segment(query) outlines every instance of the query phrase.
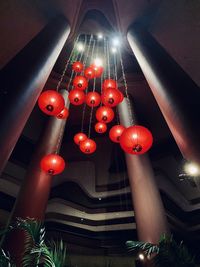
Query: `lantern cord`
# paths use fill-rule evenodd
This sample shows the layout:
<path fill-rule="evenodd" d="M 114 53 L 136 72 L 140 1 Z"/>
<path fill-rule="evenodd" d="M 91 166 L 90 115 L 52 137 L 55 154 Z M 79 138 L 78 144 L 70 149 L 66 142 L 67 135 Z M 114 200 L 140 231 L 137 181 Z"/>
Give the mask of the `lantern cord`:
<path fill-rule="evenodd" d="M 93 35 L 91 35 L 90 38 L 87 51 L 85 56 L 84 59 L 83 64 L 85 68 L 88 58 L 90 49 L 92 40 L 93 39 Z M 86 108 L 86 102 L 84 102 L 82 114 L 81 125 L 81 132 L 84 132 L 84 123 Z M 86 95 L 88 91 L 88 87 L 86 90 Z M 83 75 L 83 72 L 82 73 Z"/>
<path fill-rule="evenodd" d="M 59 91 L 59 89 L 63 80 L 68 67 L 71 60 L 73 56 L 75 49 L 76 46 L 80 36 L 78 34 L 78 36 L 75 41 L 75 44 L 71 52 L 66 64 L 65 65 L 61 76 L 56 88 L 57 91 Z"/>
<path fill-rule="evenodd" d="M 114 78 L 117 84 L 117 78 L 118 80 L 117 75 L 117 64 L 116 53 L 113 53 L 113 57 L 114 67 Z M 116 109 L 116 113 L 117 117 L 116 115 L 117 124 L 119 125 L 120 124 L 119 119 L 119 113 L 117 107 Z"/>
<path fill-rule="evenodd" d="M 91 59 L 93 63 L 94 61 L 94 54 L 96 42 L 94 39 L 93 44 L 91 55 Z"/>
<path fill-rule="evenodd" d="M 109 42 L 107 39 L 107 45 L 106 43 L 107 51 L 107 61 L 108 73 L 108 77 L 110 80 L 110 62 L 109 49 Z"/>
<path fill-rule="evenodd" d="M 91 109 L 89 123 L 88 136 L 88 138 L 90 138 L 91 132 L 92 116 L 93 116 L 93 107 L 92 105 Z"/>
<path fill-rule="evenodd" d="M 72 70 L 71 74 L 67 88 L 68 91 L 70 91 L 70 86 L 73 78 L 77 76 L 77 73 L 74 72 L 76 71 Z M 74 61 L 77 61 L 79 56 L 79 54 L 78 52 L 74 58 Z M 83 54 L 83 51 L 81 51 L 81 54 Z M 86 38 L 85 40 L 85 45 L 86 43 Z M 75 75 L 73 74 L 75 73 Z M 75 48 L 75 45 L 74 46 Z"/>
<path fill-rule="evenodd" d="M 103 52 L 106 57 L 107 52 L 106 45 L 106 39 L 105 36 L 103 40 L 104 40 Z M 106 78 L 107 66 L 107 63 L 105 59 L 105 64 L 103 76 L 105 81 Z"/>
<path fill-rule="evenodd" d="M 60 149 L 61 144 L 64 133 L 66 122 L 66 120 L 64 120 L 59 134 L 58 140 L 56 145 L 55 154 L 58 154 Z"/>
<path fill-rule="evenodd" d="M 120 48 L 117 50 L 119 51 L 119 55 L 121 67 L 123 80 L 125 89 L 125 92 L 128 104 L 129 113 L 129 117 L 131 124 L 131 125 L 135 125 L 134 124 L 135 119 L 133 117 L 131 105 L 130 99 L 128 93 L 128 88 L 126 79 L 125 74 L 123 62 Z"/>

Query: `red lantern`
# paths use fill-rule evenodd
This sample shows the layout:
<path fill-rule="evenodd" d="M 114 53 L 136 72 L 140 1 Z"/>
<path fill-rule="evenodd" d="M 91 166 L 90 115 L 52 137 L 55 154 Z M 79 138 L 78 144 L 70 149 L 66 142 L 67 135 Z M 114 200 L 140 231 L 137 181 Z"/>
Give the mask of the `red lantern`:
<path fill-rule="evenodd" d="M 69 110 L 65 107 L 57 116 L 58 119 L 67 119 L 69 115 Z"/>
<path fill-rule="evenodd" d="M 101 100 L 101 99 L 100 95 L 96 92 L 89 92 L 86 96 L 86 104 L 91 107 L 96 107 L 100 104 Z"/>
<path fill-rule="evenodd" d="M 121 95 L 120 96 L 120 91 L 116 89 L 109 88 L 104 91 L 103 90 L 102 97 L 102 102 L 105 106 L 114 107 L 120 103 Z"/>
<path fill-rule="evenodd" d="M 64 109 L 65 103 L 64 99 L 61 94 L 60 94 L 56 91 L 52 90 L 48 90 L 44 92 L 39 96 L 38 101 L 39 108 L 45 113 L 52 116 L 56 116 L 57 115 Z"/>
<path fill-rule="evenodd" d="M 94 153 L 96 149 L 96 145 L 95 141 L 94 141 L 91 139 L 86 139 L 86 140 L 80 143 L 80 149 L 83 153 L 88 154 Z"/>
<path fill-rule="evenodd" d="M 122 148 L 126 153 L 135 154 L 143 154 L 149 150 L 152 145 L 153 141 L 153 138 L 151 132 L 146 128 L 142 126 L 136 125 L 132 126 L 131 126 L 124 130 L 120 138 L 120 144 Z"/>
<path fill-rule="evenodd" d="M 114 117 L 114 113 L 112 109 L 110 107 L 102 106 L 103 107 L 99 107 L 96 112 L 96 119 L 100 122 L 108 123 L 112 121 Z"/>
<path fill-rule="evenodd" d="M 109 136 L 112 141 L 118 143 L 120 142 L 120 138 L 122 134 L 125 129 L 125 127 L 121 125 L 116 125 L 112 127 L 109 132 Z"/>
<path fill-rule="evenodd" d="M 103 90 L 112 89 L 117 89 L 117 82 L 116 81 L 111 79 L 106 79 L 108 80 L 104 80 L 103 85 Z"/>
<path fill-rule="evenodd" d="M 120 95 L 120 102 L 118 103 L 121 103 L 123 101 L 124 97 L 123 93 L 122 92 L 118 90 Z"/>
<path fill-rule="evenodd" d="M 73 85 L 75 89 L 81 90 L 85 90 L 88 86 L 88 83 L 85 77 L 83 76 L 76 76 L 73 81 Z"/>
<path fill-rule="evenodd" d="M 77 73 L 82 71 L 84 66 L 83 65 L 81 62 L 77 61 L 78 62 L 74 62 L 72 66 L 72 68 L 76 73 L 77 71 Z"/>
<path fill-rule="evenodd" d="M 90 67 L 91 68 L 94 70 L 94 77 L 98 78 L 99 77 L 102 75 L 103 71 L 103 67 L 102 66 L 98 66 L 94 64 L 91 64 Z"/>
<path fill-rule="evenodd" d="M 87 79 L 93 79 L 95 75 L 95 72 L 93 68 L 89 67 L 85 69 L 84 74 Z"/>
<path fill-rule="evenodd" d="M 81 142 L 86 140 L 87 138 L 86 134 L 82 133 L 77 133 L 74 137 L 74 142 L 78 145 L 80 145 Z"/>
<path fill-rule="evenodd" d="M 41 161 L 40 164 L 42 170 L 49 174 L 54 175 L 61 173 L 64 169 L 65 167 L 65 163 L 64 159 L 60 156 L 56 154 L 49 154 L 45 156 L 44 156 Z"/>
<path fill-rule="evenodd" d="M 72 89 L 74 90 L 71 90 L 68 96 L 69 99 L 71 104 L 75 105 L 79 105 L 83 104 L 84 100 L 85 100 L 85 96 L 84 92 L 76 89 Z"/>
<path fill-rule="evenodd" d="M 107 125 L 105 123 L 99 122 L 95 124 L 95 131 L 98 133 L 105 133 L 107 130 Z"/>

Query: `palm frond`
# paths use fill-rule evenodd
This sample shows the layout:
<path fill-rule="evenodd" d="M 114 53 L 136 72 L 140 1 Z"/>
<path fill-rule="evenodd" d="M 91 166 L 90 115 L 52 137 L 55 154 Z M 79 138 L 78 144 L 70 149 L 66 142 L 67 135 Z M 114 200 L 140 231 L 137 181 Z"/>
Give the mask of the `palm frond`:
<path fill-rule="evenodd" d="M 149 242 L 133 241 L 128 241 L 127 240 L 126 245 L 129 251 L 133 251 L 137 252 L 141 250 L 148 256 L 152 256 L 150 255 L 157 253 L 155 254 L 159 253 L 159 246 L 155 244 L 147 243 Z"/>
<path fill-rule="evenodd" d="M 51 257 L 53 261 L 54 262 L 56 267 L 63 267 L 67 266 L 68 256 L 67 252 L 67 248 L 65 244 L 62 239 L 59 241 L 53 241 L 49 242 L 50 247 L 50 251 Z M 46 265 L 43 266 L 47 267 Z"/>

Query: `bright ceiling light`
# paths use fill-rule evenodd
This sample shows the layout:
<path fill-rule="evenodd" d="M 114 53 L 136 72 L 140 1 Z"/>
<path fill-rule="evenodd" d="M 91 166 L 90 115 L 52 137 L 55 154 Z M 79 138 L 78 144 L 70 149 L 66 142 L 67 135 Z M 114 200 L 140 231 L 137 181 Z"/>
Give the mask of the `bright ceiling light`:
<path fill-rule="evenodd" d="M 111 50 L 112 53 L 116 53 L 117 51 L 116 47 L 112 47 Z"/>
<path fill-rule="evenodd" d="M 115 37 L 112 42 L 114 44 L 112 45 L 116 47 L 120 45 L 120 41 L 119 38 Z"/>
<path fill-rule="evenodd" d="M 77 50 L 80 52 L 84 51 L 84 47 L 82 43 L 78 43 L 77 46 Z"/>
<path fill-rule="evenodd" d="M 103 62 L 102 59 L 98 58 L 94 59 L 94 65 L 98 67 L 103 66 Z"/>
<path fill-rule="evenodd" d="M 97 39 L 102 39 L 103 38 L 103 34 L 101 33 L 99 33 L 97 37 L 99 38 Z"/>
<path fill-rule="evenodd" d="M 144 260 L 145 257 L 144 256 L 141 252 L 138 256 L 140 260 Z"/>
<path fill-rule="evenodd" d="M 192 176 L 196 176 L 200 175 L 200 171 L 199 166 L 194 163 L 186 163 L 184 167 L 184 169 L 186 173 L 187 174 Z"/>

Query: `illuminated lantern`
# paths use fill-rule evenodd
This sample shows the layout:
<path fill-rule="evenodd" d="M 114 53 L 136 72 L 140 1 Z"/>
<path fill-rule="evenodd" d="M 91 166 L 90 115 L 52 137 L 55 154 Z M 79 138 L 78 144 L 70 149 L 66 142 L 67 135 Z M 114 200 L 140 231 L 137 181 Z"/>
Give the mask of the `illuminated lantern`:
<path fill-rule="evenodd" d="M 124 130 L 120 138 L 120 143 L 121 147 L 126 153 L 135 154 L 143 154 L 149 150 L 152 145 L 153 141 L 153 138 L 151 132 L 146 128 L 142 126 L 136 125 L 128 127 Z"/>
<path fill-rule="evenodd" d="M 65 167 L 65 163 L 64 159 L 60 156 L 56 154 L 49 154 L 45 156 L 44 156 L 40 162 L 40 166 L 42 170 L 49 174 L 54 175 L 61 173 L 64 169 Z"/>
<path fill-rule="evenodd" d="M 109 136 L 112 141 L 118 143 L 120 142 L 120 138 L 122 134 L 125 129 L 125 127 L 121 125 L 116 125 L 112 127 L 109 132 Z"/>
<path fill-rule="evenodd" d="M 86 134 L 79 132 L 81 133 L 77 133 L 74 137 L 74 142 L 78 145 L 80 145 L 81 142 L 86 140 L 87 138 Z"/>
<path fill-rule="evenodd" d="M 91 68 L 94 70 L 94 77 L 98 78 L 99 77 L 102 75 L 103 71 L 103 67 L 102 66 L 98 66 L 94 64 L 91 64 L 90 67 Z"/>
<path fill-rule="evenodd" d="M 87 79 L 93 79 L 95 75 L 95 72 L 93 68 L 89 67 L 85 69 L 84 74 Z"/>
<path fill-rule="evenodd" d="M 95 124 L 95 131 L 98 133 L 105 133 L 107 130 L 107 125 L 105 123 L 99 122 Z"/>
<path fill-rule="evenodd" d="M 86 104 L 91 107 L 96 107 L 100 104 L 101 100 L 101 99 L 100 95 L 96 92 L 89 92 L 86 96 Z"/>
<path fill-rule="evenodd" d="M 108 80 L 104 80 L 103 85 L 103 90 L 112 89 L 117 89 L 117 82 L 116 81 L 111 79 L 106 79 Z"/>
<path fill-rule="evenodd" d="M 76 89 L 72 89 L 74 90 L 71 90 L 68 96 L 69 99 L 71 104 L 75 105 L 79 105 L 83 104 L 84 100 L 85 100 L 85 96 L 84 92 Z"/>
<path fill-rule="evenodd" d="M 73 85 L 75 89 L 81 90 L 85 90 L 87 88 L 88 84 L 88 83 L 85 77 L 83 76 L 76 76 L 73 81 Z"/>
<path fill-rule="evenodd" d="M 65 107 L 57 116 L 58 119 L 67 119 L 69 115 L 69 110 Z"/>
<path fill-rule="evenodd" d="M 96 145 L 95 141 L 92 141 L 94 140 L 87 138 L 89 139 L 87 139 L 84 141 L 80 143 L 80 149 L 83 153 L 88 154 L 94 153 L 96 149 Z"/>
<path fill-rule="evenodd" d="M 116 89 L 112 89 L 110 88 L 108 89 L 104 91 L 103 90 L 102 97 L 102 102 L 105 106 L 114 107 L 120 103 L 121 98 L 120 91 Z"/>
<path fill-rule="evenodd" d="M 96 112 L 96 119 L 100 122 L 108 123 L 112 121 L 114 117 L 114 113 L 112 109 L 112 108 L 104 106 L 100 107 L 99 107 Z"/>
<path fill-rule="evenodd" d="M 120 102 L 118 103 L 121 103 L 123 101 L 124 97 L 123 93 L 122 92 L 118 90 L 120 95 Z"/>
<path fill-rule="evenodd" d="M 52 90 L 49 90 L 45 91 L 39 96 L 38 101 L 39 108 L 45 113 L 52 116 L 56 116 L 57 115 L 64 109 L 65 103 L 64 99 L 61 94 L 60 94 L 56 91 Z"/>
<path fill-rule="evenodd" d="M 77 71 L 77 73 L 82 71 L 84 66 L 83 65 L 81 62 L 77 61 L 78 62 L 74 62 L 72 66 L 72 68 L 76 73 Z"/>

